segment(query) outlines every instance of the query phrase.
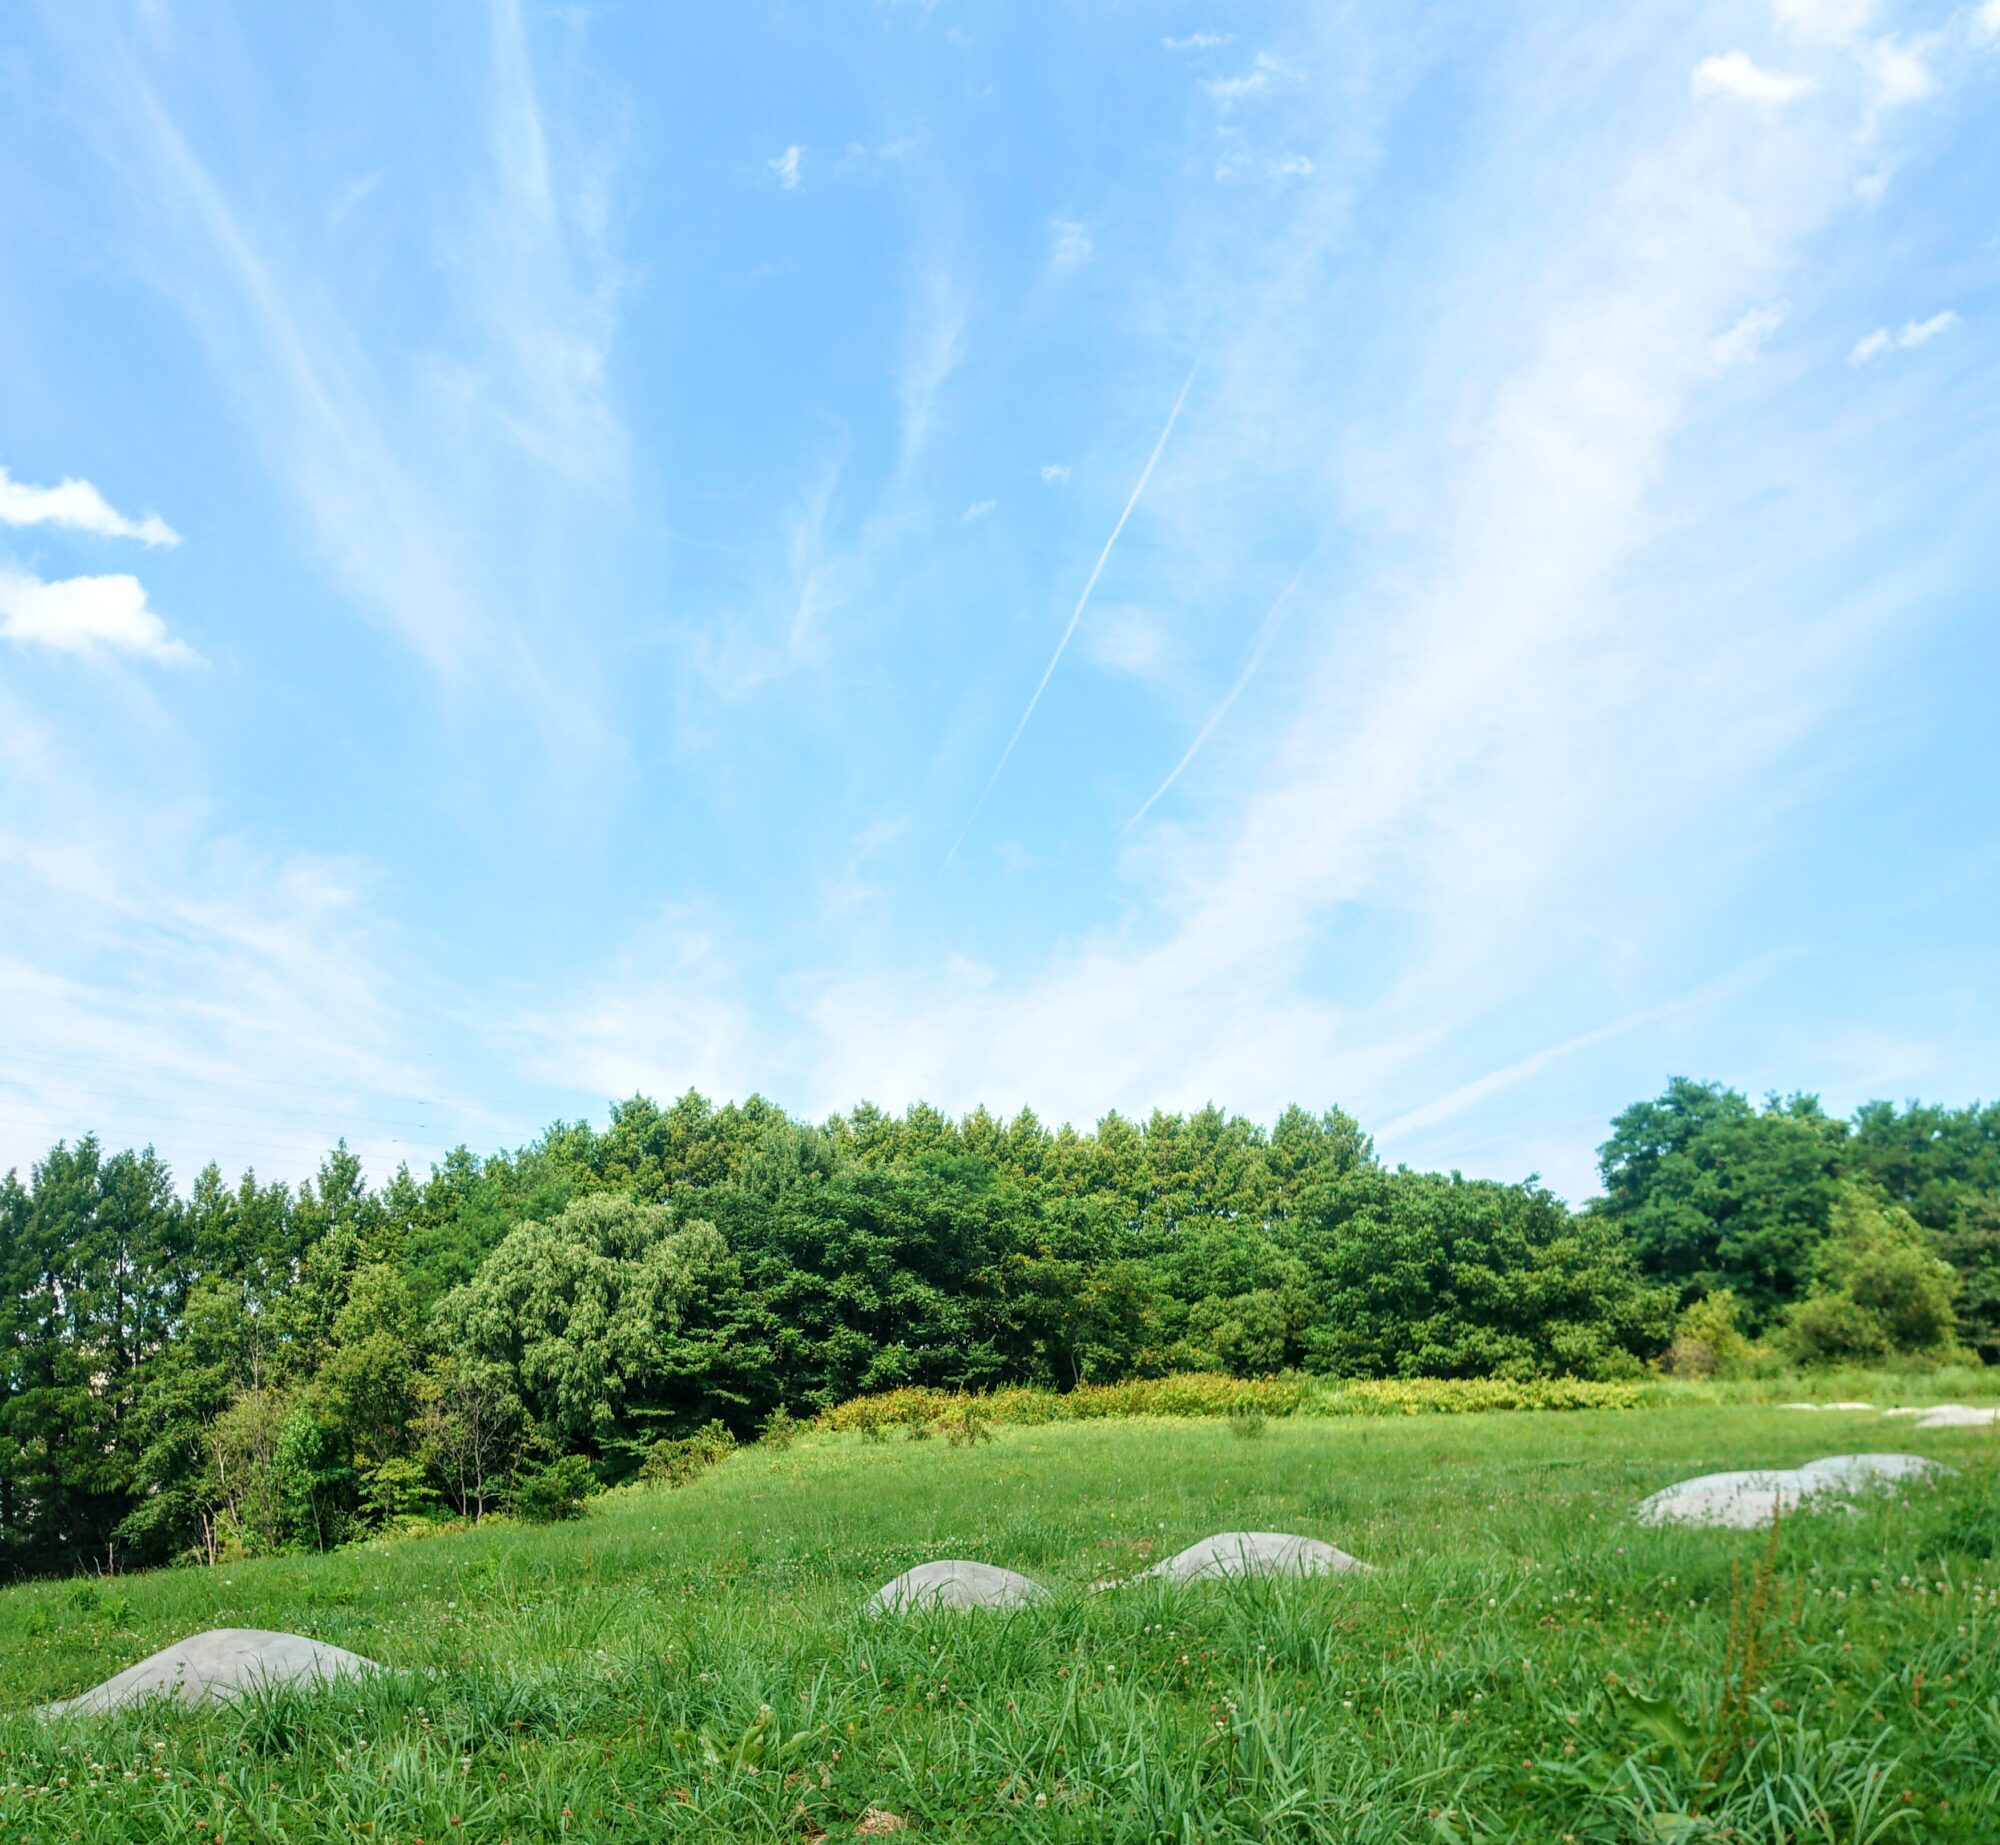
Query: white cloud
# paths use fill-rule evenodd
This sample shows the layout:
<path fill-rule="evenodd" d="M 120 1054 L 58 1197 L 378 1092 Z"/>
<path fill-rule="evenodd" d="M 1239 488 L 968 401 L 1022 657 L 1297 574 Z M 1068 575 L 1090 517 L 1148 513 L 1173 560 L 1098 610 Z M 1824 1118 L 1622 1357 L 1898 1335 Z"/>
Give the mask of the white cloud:
<path fill-rule="evenodd" d="M 974 502 L 967 507 L 962 517 L 962 522 L 969 524 L 985 520 L 996 508 L 998 502 L 990 498 Z"/>
<path fill-rule="evenodd" d="M 1990 39 L 2000 39 L 2000 0 L 1985 0 L 1976 17 L 1976 28 L 1983 37 Z"/>
<path fill-rule="evenodd" d="M 1937 80 L 1920 55 L 1890 37 L 1883 37 L 1871 47 L 1867 56 L 1867 66 L 1873 81 L 1876 103 L 1883 108 L 1901 107 L 1926 98 L 1937 89 Z"/>
<path fill-rule="evenodd" d="M 1309 156 L 1297 154 L 1273 163 L 1273 170 L 1276 175 L 1290 177 L 1311 177 L 1316 171 L 1316 165 Z"/>
<path fill-rule="evenodd" d="M 1849 353 L 1849 364 L 1866 364 L 1892 349 L 1909 350 L 1920 347 L 1960 323 L 1956 312 L 1946 309 L 1922 321 L 1910 320 L 1892 334 L 1887 328 L 1879 328 L 1857 342 Z"/>
<path fill-rule="evenodd" d="M 1086 225 L 1073 221 L 1052 220 L 1049 225 L 1051 265 L 1058 270 L 1068 270 L 1079 266 L 1091 257 L 1094 247 L 1093 239 Z"/>
<path fill-rule="evenodd" d="M 1203 51 L 1219 48 L 1234 42 L 1236 34 L 1199 31 L 1183 37 L 1162 37 L 1162 46 L 1170 52 Z"/>
<path fill-rule="evenodd" d="M 52 524 L 102 536 L 135 539 L 149 546 L 176 546 L 180 537 L 155 514 L 134 521 L 112 509 L 92 482 L 66 476 L 56 487 L 37 487 L 12 480 L 4 466 L 0 466 L 0 524 L 18 527 Z"/>
<path fill-rule="evenodd" d="M 1765 70 L 1740 49 L 1705 58 L 1694 67 L 1690 81 L 1691 93 L 1698 99 L 1721 95 L 1760 104 L 1784 105 L 1812 91 L 1816 85 L 1809 76 Z"/>
<path fill-rule="evenodd" d="M 1874 0 L 1774 0 L 1774 10 L 1779 23 L 1796 37 L 1812 42 L 1837 43 L 1850 38 L 1865 26 L 1874 9 Z"/>
<path fill-rule="evenodd" d="M 1855 181 L 1854 190 L 1857 200 L 1871 210 L 1879 204 L 1885 195 L 1892 178 L 1892 169 L 1885 166 L 1861 176 Z"/>
<path fill-rule="evenodd" d="M 1923 321 L 1909 321 L 1898 331 L 1897 344 L 1905 349 L 1918 347 L 1958 324 L 1960 318 L 1953 310 L 1943 310 Z"/>
<path fill-rule="evenodd" d="M 1298 73 L 1267 53 L 1260 51 L 1255 54 L 1251 68 L 1239 77 L 1207 80 L 1203 86 L 1209 93 L 1226 106 L 1268 90 L 1276 79 L 1296 80 Z"/>
<path fill-rule="evenodd" d="M 791 144 L 780 155 L 767 162 L 768 169 L 776 175 L 782 188 L 788 191 L 799 189 L 802 183 L 801 165 L 806 148 L 799 144 Z"/>
<path fill-rule="evenodd" d="M 1748 310 L 1711 343 L 1711 353 L 1719 367 L 1727 368 L 1752 362 L 1759 356 L 1765 342 L 1788 318 L 1791 310 L 1788 302 L 1781 301 Z"/>
<path fill-rule="evenodd" d="M 1071 468 L 1066 464 L 1051 462 L 1043 465 L 1039 471 L 1041 481 L 1046 485 L 1065 484 L 1071 479 Z"/>
<path fill-rule="evenodd" d="M 195 657 L 189 647 L 170 637 L 163 621 L 148 605 L 146 591 L 137 579 L 127 574 L 88 576 L 49 581 L 0 565 L 0 636 L 23 646 L 38 645 L 62 651 L 88 654 L 101 651 L 128 653 L 165 661 L 185 662 Z"/>

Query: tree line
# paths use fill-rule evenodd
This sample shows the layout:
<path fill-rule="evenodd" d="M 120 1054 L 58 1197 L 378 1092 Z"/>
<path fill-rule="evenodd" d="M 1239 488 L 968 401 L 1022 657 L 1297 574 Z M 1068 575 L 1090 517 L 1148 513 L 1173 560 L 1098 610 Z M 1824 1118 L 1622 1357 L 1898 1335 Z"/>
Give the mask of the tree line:
<path fill-rule="evenodd" d="M 558 1468 L 615 1483 L 700 1429 L 749 1433 L 862 1393 L 914 1383 L 974 1391 L 1007 1383 L 1072 1386 L 1184 1370 L 1377 1376 L 1618 1377 L 1658 1364 L 1697 1372 L 1774 1355 L 1796 1361 L 2000 1355 L 2000 1108 L 1871 1105 L 1842 1121 L 1805 1096 L 1754 1104 L 1730 1089 L 1679 1080 L 1618 1116 L 1601 1153 L 1602 1195 L 1574 1212 L 1544 1187 L 1385 1167 L 1351 1116 L 1290 1108 L 1269 1129 L 1218 1109 L 1051 1129 L 1036 1118 L 859 1108 L 815 1126 L 764 1102 L 626 1101 L 602 1128 L 564 1121 L 522 1149 L 479 1159 L 460 1147 L 419 1179 L 405 1168 L 373 1187 L 343 1144 L 298 1187 L 203 1169 L 183 1195 L 151 1150 L 108 1152 L 89 1136 L 0 1181 L 0 1576 L 328 1547 L 409 1518 L 479 1517 Z"/>

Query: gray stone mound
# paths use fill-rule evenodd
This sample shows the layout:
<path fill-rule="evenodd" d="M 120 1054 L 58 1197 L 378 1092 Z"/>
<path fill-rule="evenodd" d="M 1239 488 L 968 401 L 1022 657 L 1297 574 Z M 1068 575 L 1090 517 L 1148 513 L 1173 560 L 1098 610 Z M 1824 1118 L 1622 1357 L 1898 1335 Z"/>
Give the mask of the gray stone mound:
<path fill-rule="evenodd" d="M 1964 1427 L 1989 1427 L 2000 1421 L 2000 1408 L 1977 1408 L 1960 1405 L 1943 1405 L 1924 1412 L 1915 1421 L 1914 1426 L 1920 1429 Z"/>
<path fill-rule="evenodd" d="M 1902 1480 L 1931 1478 L 1942 1470 L 1938 1464 L 1924 1457 L 1906 1453 L 1885 1452 L 1835 1456 L 1807 1463 L 1796 1471 L 1811 1490 L 1866 1489 L 1882 1488 Z"/>
<path fill-rule="evenodd" d="M 1775 1516 L 1800 1510 L 1853 1509 L 1848 1499 L 1857 1492 L 1880 1491 L 1901 1480 L 1931 1477 L 1938 1468 L 1924 1457 L 1896 1452 L 1831 1456 L 1791 1470 L 1743 1470 L 1702 1476 L 1662 1489 L 1641 1502 L 1633 1514 L 1641 1524 L 1675 1523 L 1751 1530 L 1769 1525 Z"/>
<path fill-rule="evenodd" d="M 1702 1476 L 1662 1489 L 1641 1502 L 1633 1515 L 1644 1524 L 1674 1523 L 1748 1529 L 1768 1525 L 1776 1514 L 1795 1510 L 1808 1495 L 1798 1473 L 1791 1470 L 1739 1470 Z"/>
<path fill-rule="evenodd" d="M 1368 1569 L 1368 1565 L 1329 1544 L 1307 1537 L 1266 1532 L 1232 1532 L 1210 1536 L 1142 1572 L 1142 1578 L 1158 1578 L 1177 1583 L 1240 1577 L 1307 1576 Z"/>
<path fill-rule="evenodd" d="M 864 1604 L 864 1614 L 900 1613 L 932 1608 L 1012 1608 L 1048 1599 L 1048 1591 L 1033 1580 L 1004 1568 L 972 1561 L 952 1559 L 935 1561 L 916 1566 L 890 1581 Z"/>
<path fill-rule="evenodd" d="M 41 1716 L 97 1714 L 158 1697 L 170 1697 L 188 1705 L 225 1701 L 247 1690 L 284 1686 L 306 1686 L 383 1669 L 375 1661 L 303 1636 L 265 1630 L 230 1628 L 207 1631 L 184 1639 L 76 1697 L 41 1707 Z"/>

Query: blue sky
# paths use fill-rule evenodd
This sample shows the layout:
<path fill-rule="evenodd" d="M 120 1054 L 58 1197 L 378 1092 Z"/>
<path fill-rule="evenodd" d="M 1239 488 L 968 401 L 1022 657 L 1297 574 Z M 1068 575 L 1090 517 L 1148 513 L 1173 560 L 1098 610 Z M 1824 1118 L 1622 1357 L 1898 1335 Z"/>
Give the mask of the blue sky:
<path fill-rule="evenodd" d="M 1856 1102 L 2000 1093 L 2000 862 L 1993 716 L 2000 620 L 2000 1 L 1794 0 L 1736 5 L 643 4 L 292 8 L 191 0 L 50 0 L 0 17 L 0 1169 L 81 1131 L 294 1177 L 342 1132 L 375 1170 L 519 1140 L 634 1091 L 767 1095 L 809 1116 L 865 1098 L 1090 1120 L 1107 1108 L 1346 1106 L 1392 1158 L 1588 1192 L 1608 1116 L 1679 1072 Z"/>

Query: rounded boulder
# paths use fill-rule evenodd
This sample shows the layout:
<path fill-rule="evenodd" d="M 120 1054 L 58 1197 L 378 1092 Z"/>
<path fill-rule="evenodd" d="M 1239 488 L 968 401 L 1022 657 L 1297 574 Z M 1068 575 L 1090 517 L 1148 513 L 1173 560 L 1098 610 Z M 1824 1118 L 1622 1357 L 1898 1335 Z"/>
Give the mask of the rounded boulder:
<path fill-rule="evenodd" d="M 1005 1568 L 962 1559 L 947 1559 L 920 1564 L 889 1581 L 868 1600 L 862 1612 L 869 1614 L 903 1613 L 932 1608 L 964 1609 L 1017 1607 L 1047 1599 L 1048 1591 L 1035 1581 Z"/>
<path fill-rule="evenodd" d="M 1156 1564 L 1141 1575 L 1177 1583 L 1245 1577 L 1295 1577 L 1328 1574 L 1369 1568 L 1356 1558 L 1320 1540 L 1289 1534 L 1262 1532 L 1232 1532 L 1213 1535 Z"/>
<path fill-rule="evenodd" d="M 43 1706 L 41 1715 L 95 1714 L 156 1698 L 171 1698 L 188 1705 L 225 1701 L 247 1691 L 276 1687 L 317 1685 L 333 1680 L 382 1670 L 376 1662 L 345 1650 L 294 1634 L 265 1630 L 231 1628 L 206 1631 L 177 1642 L 74 1698 Z"/>

